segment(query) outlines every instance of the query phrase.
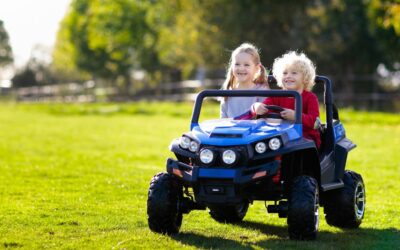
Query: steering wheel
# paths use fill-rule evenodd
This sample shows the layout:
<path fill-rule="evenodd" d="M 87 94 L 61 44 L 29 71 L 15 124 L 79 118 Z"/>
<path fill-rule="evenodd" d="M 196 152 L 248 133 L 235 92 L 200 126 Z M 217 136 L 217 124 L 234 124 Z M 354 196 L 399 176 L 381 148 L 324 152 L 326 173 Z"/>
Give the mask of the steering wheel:
<path fill-rule="evenodd" d="M 262 115 L 258 115 L 257 114 L 256 119 L 263 118 L 269 118 L 280 119 L 284 119 L 280 114 L 280 112 L 284 111 L 284 108 L 281 107 L 276 105 L 265 105 L 263 106 L 269 110 L 269 111 L 273 111 L 273 113 L 267 113 Z"/>

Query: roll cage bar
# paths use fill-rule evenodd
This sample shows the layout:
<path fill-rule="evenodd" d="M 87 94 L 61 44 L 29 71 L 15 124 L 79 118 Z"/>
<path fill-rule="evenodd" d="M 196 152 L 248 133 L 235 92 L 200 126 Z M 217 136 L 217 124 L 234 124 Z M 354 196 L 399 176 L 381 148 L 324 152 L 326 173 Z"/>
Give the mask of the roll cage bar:
<path fill-rule="evenodd" d="M 197 96 L 193 110 L 191 124 L 197 124 L 199 117 L 203 100 L 206 97 L 252 97 L 256 96 L 265 97 L 295 97 L 295 110 L 301 110 L 302 108 L 301 97 L 299 93 L 295 91 L 273 90 L 202 90 Z M 296 112 L 295 119 L 295 124 L 301 124 L 301 112 Z"/>

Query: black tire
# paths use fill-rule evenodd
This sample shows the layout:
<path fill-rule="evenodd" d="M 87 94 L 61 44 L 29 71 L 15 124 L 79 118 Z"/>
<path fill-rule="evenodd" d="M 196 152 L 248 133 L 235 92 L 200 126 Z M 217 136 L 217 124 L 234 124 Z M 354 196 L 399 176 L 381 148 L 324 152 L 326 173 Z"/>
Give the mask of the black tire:
<path fill-rule="evenodd" d="M 290 239 L 299 240 L 314 240 L 317 236 L 319 220 L 319 194 L 318 183 L 314 178 L 307 176 L 299 176 L 294 179 L 290 193 L 288 211 L 288 217 L 287 221 L 288 225 L 288 230 Z"/>
<path fill-rule="evenodd" d="M 324 205 L 325 218 L 328 224 L 334 226 L 342 228 L 358 228 L 361 223 L 364 216 L 365 210 L 366 198 L 365 187 L 363 181 L 362 176 L 355 172 L 351 171 L 345 171 L 343 178 L 344 187 L 338 190 L 331 191 L 326 194 L 326 201 Z"/>
<path fill-rule="evenodd" d="M 209 207 L 210 211 L 211 212 L 209 212 L 212 218 L 219 222 L 232 223 L 234 223 L 241 222 L 245 216 L 247 212 L 249 206 L 249 202 L 243 202 L 237 205 L 232 205 L 226 206 L 228 205 L 219 206 L 215 205 Z"/>
<path fill-rule="evenodd" d="M 167 173 L 159 173 L 153 177 L 151 181 L 148 193 L 147 206 L 148 224 L 150 229 L 155 232 L 165 234 L 174 234 L 178 233 L 182 222 L 182 212 L 179 211 L 179 202 L 182 196 L 182 186 L 175 180 L 173 176 Z"/>

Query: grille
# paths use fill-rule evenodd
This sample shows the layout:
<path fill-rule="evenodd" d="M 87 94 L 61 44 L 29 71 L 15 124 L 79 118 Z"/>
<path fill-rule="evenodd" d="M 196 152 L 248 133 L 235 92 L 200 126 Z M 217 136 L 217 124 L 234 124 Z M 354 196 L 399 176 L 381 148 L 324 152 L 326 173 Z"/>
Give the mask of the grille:
<path fill-rule="evenodd" d="M 215 138 L 242 138 L 242 134 L 227 134 L 217 133 L 213 133 L 209 136 Z"/>

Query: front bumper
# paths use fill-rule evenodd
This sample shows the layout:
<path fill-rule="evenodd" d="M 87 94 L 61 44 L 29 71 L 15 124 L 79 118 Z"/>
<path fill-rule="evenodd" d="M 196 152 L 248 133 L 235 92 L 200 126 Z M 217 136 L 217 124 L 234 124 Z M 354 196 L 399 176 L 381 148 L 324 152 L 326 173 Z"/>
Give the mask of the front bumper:
<path fill-rule="evenodd" d="M 246 198 L 243 192 L 244 188 L 250 185 L 258 182 L 266 178 L 276 175 L 280 165 L 280 160 L 278 159 L 252 167 L 223 168 L 219 168 L 192 166 L 169 158 L 167 161 L 167 172 L 179 178 L 188 186 L 193 188 L 196 199 L 196 201 L 208 204 L 225 204 L 229 203 L 236 204 L 241 202 Z"/>
<path fill-rule="evenodd" d="M 191 166 L 173 159 L 169 158 L 167 161 L 167 172 L 176 176 L 180 177 L 185 182 L 189 184 L 189 185 L 195 183 L 201 179 L 222 179 L 230 181 L 234 184 L 245 184 L 250 182 L 257 181 L 262 178 L 275 175 L 278 169 L 281 160 L 276 160 L 263 164 L 249 168 L 248 167 L 228 168 L 217 168 L 207 167 Z"/>

